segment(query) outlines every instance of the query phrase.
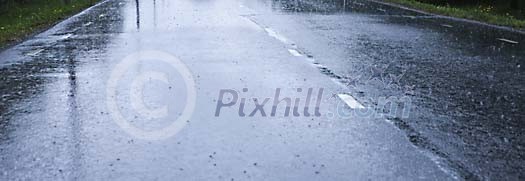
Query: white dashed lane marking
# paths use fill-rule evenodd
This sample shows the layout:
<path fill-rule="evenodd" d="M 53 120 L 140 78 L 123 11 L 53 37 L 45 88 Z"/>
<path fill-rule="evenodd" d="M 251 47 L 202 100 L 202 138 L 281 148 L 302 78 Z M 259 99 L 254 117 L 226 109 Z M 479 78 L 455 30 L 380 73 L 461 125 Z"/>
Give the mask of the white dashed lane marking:
<path fill-rule="evenodd" d="M 364 109 L 365 107 L 355 99 L 355 98 L 348 94 L 338 94 L 338 97 L 347 104 L 350 108 L 355 109 Z M 282 42 L 283 43 L 288 44 L 289 40 L 272 29 L 270 28 L 264 28 L 264 29 L 270 37 L 272 37 Z M 288 52 L 292 55 L 297 57 L 301 57 L 303 56 L 301 53 L 294 49 L 288 49 Z M 322 65 L 312 64 L 319 67 L 325 67 Z M 341 83 L 338 82 L 333 80 L 336 83 L 344 87 Z M 295 47 L 294 43 L 292 45 Z M 258 23 L 253 22 L 256 24 Z"/>
<path fill-rule="evenodd" d="M 42 52 L 44 49 L 40 49 L 33 51 L 26 54 L 26 55 L 31 56 L 35 56 Z"/>
<path fill-rule="evenodd" d="M 498 40 L 508 43 L 514 44 L 518 44 L 520 42 L 515 41 L 502 38 L 498 38 Z"/>
<path fill-rule="evenodd" d="M 301 54 L 296 50 L 292 49 L 288 49 L 288 52 L 294 56 L 299 57 L 303 55 Z"/>
<path fill-rule="evenodd" d="M 286 44 L 288 43 L 288 40 L 283 36 L 277 33 L 277 32 L 270 28 L 265 28 L 265 30 L 268 34 L 270 36 Z"/>
<path fill-rule="evenodd" d="M 71 34 L 66 34 L 64 35 L 59 38 L 60 40 L 64 40 L 69 38 L 73 35 Z"/>
<path fill-rule="evenodd" d="M 365 107 L 354 98 L 351 95 L 347 94 L 338 94 L 338 97 L 344 101 L 350 108 L 355 109 L 364 109 Z"/>

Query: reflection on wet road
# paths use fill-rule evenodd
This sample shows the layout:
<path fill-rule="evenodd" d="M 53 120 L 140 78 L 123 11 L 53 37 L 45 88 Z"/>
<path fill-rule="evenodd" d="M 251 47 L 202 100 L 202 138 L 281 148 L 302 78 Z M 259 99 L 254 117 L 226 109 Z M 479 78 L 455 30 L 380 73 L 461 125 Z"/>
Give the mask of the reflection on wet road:
<path fill-rule="evenodd" d="M 260 0 L 256 1 L 236 0 L 107 0 L 0 54 L 0 179 L 62 179 L 171 180 L 176 179 L 205 180 L 333 180 L 364 179 L 518 179 L 523 178 L 524 128 L 524 78 L 522 65 L 525 54 L 525 37 L 522 33 L 410 11 L 378 3 L 360 0 Z M 246 111 L 261 103 L 251 98 L 272 97 L 278 88 L 288 97 L 302 97 L 305 90 L 324 90 L 320 112 L 325 113 L 340 109 L 341 104 L 345 110 L 366 108 L 383 111 L 382 98 L 410 99 L 409 115 L 383 112 L 384 117 L 309 117 L 305 115 L 292 117 L 239 116 L 235 106 L 221 111 L 220 117 L 215 115 L 220 90 L 235 89 L 246 102 Z M 134 53 L 153 50 L 166 53 L 179 59 L 190 72 L 196 95 L 195 107 L 189 120 L 178 120 L 191 100 L 187 97 L 193 90 L 186 87 L 188 78 L 175 63 L 163 62 L 148 56 L 134 57 L 142 60 L 122 73 L 123 77 L 112 87 L 107 85 L 121 62 Z M 134 126 L 150 131 L 168 127 L 173 120 L 181 121 L 183 126 L 174 136 L 161 140 L 144 140 L 133 136 L 133 132 L 115 121 L 115 110 Z M 168 117 L 160 119 L 151 119 L 151 113 L 161 109 L 167 104 Z M 116 109 L 111 109 L 108 99 L 116 100 Z M 137 95 L 145 99 L 136 103 Z"/>

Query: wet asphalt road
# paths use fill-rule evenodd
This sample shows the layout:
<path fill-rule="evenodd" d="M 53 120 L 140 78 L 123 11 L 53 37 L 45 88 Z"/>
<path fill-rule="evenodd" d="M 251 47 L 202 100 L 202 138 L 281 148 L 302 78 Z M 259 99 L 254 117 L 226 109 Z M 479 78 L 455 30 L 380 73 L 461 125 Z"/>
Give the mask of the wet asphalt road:
<path fill-rule="evenodd" d="M 116 180 L 325 180 L 372 179 L 376 180 L 523 179 L 524 161 L 524 80 L 522 64 L 525 56 L 525 35 L 518 33 L 431 15 L 422 14 L 367 1 L 304 1 L 190 0 L 175 1 L 163 0 L 108 0 L 59 24 L 47 31 L 0 53 L 0 92 L 2 99 L 0 106 L 0 180 L 22 180 L 39 178 L 49 180 L 100 180 L 106 178 Z M 265 107 L 266 117 L 260 111 L 250 117 L 251 111 L 266 98 L 273 98 L 277 88 L 285 97 L 300 98 L 303 105 L 309 87 L 317 94 L 322 89 L 319 110 L 322 116 L 286 116 L 285 109 L 277 109 L 277 116 L 270 116 L 271 104 Z M 220 115 L 216 116 L 217 103 L 231 101 L 234 97 L 220 98 L 220 91 L 227 89 L 236 90 L 239 99 L 246 98 L 246 116 L 239 115 L 240 103 L 221 109 Z M 381 98 L 397 98 L 410 100 L 402 110 L 409 110 L 407 115 L 381 110 Z M 350 112 L 357 109 L 383 112 L 380 116 L 345 116 L 336 111 Z M 133 57 L 141 61 L 123 69 L 121 62 L 132 62 Z M 153 132 L 138 133 L 126 125 Z M 346 100 L 339 95 L 349 95 L 357 101 Z M 177 125 L 166 132 L 158 131 L 171 125 Z M 123 70 L 122 77 L 113 75 Z"/>

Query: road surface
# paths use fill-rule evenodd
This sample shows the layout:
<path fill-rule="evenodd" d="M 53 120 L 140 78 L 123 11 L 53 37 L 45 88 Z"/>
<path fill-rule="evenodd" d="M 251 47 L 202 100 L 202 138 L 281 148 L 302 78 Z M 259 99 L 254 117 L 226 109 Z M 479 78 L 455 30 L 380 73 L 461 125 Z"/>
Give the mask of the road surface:
<path fill-rule="evenodd" d="M 52 28 L 0 53 L 0 180 L 336 180 L 401 180 L 524 179 L 524 80 L 525 35 L 519 32 L 438 16 L 420 13 L 372 1 L 258 0 L 107 0 L 58 24 Z"/>

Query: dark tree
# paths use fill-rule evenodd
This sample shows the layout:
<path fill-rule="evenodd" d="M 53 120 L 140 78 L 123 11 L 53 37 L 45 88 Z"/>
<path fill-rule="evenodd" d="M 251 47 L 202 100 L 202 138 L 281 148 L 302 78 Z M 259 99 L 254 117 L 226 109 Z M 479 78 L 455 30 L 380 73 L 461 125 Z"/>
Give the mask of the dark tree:
<path fill-rule="evenodd" d="M 510 5 L 511 9 L 517 10 L 519 7 L 519 5 L 518 0 L 511 0 L 511 4 Z"/>

